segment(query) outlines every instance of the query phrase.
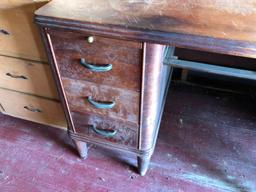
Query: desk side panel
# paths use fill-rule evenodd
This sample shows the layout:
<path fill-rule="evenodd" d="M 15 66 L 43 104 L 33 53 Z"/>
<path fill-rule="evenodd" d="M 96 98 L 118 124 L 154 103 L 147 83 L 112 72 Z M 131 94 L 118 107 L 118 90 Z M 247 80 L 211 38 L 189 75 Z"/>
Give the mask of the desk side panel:
<path fill-rule="evenodd" d="M 162 107 L 163 99 L 163 95 L 162 93 L 166 86 L 162 86 L 163 80 L 163 69 L 164 71 L 163 62 L 163 55 L 165 46 L 157 44 L 144 43 L 144 54 L 143 69 L 142 78 L 143 76 L 142 85 L 141 110 L 141 121 L 140 138 L 140 142 L 139 149 L 145 153 L 152 154 L 155 143 L 155 139 L 158 131 L 159 123 L 161 116 Z"/>

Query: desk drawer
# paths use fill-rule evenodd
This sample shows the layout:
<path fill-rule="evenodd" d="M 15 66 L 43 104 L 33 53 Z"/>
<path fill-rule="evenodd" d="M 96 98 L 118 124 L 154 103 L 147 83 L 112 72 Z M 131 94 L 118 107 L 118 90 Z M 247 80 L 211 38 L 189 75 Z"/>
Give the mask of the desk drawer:
<path fill-rule="evenodd" d="M 44 49 L 41 42 L 39 33 L 36 26 L 33 21 L 34 11 L 47 2 L 47 0 L 38 1 L 32 0 L 1 0 L 0 5 L 0 40 L 1 44 L 0 49 L 0 54 L 5 55 L 24 58 L 29 59 L 40 61 L 47 61 Z"/>
<path fill-rule="evenodd" d="M 95 115 L 89 114 L 84 114 L 73 112 L 71 114 L 75 127 L 77 133 L 84 135 L 90 139 L 94 141 L 97 141 L 110 142 L 110 143 L 122 145 L 130 147 L 137 148 L 138 142 L 138 129 L 137 125 L 125 122 L 120 121 L 113 119 Z"/>
<path fill-rule="evenodd" d="M 136 92 L 112 87 L 104 85 L 97 84 L 85 81 L 78 81 L 66 78 L 62 78 L 64 88 L 68 101 L 69 106 L 72 111 L 76 111 L 82 113 L 90 113 L 112 118 L 128 121 L 137 124 L 139 123 L 139 118 L 140 94 Z M 114 102 L 115 102 L 114 106 L 105 108 L 107 107 L 100 108 L 97 104 L 90 102 L 92 100 L 96 102 L 102 104 L 107 104 L 108 107 Z M 87 100 L 90 96 L 91 100 Z"/>
<path fill-rule="evenodd" d="M 52 76 L 49 65 L 44 64 L 36 62 L 25 60 L 12 58 L 8 57 L 0 56 L 0 87 L 19 91 L 36 95 L 58 99 L 54 83 L 53 82 Z"/>
<path fill-rule="evenodd" d="M 142 58 L 143 52 L 141 43 L 138 43 L 94 36 L 94 42 L 89 44 L 87 40 L 88 36 L 80 33 L 65 32 L 50 30 L 50 34 L 58 64 L 60 69 L 61 75 L 65 77 L 93 82 L 137 91 L 140 91 L 141 81 L 141 74 Z M 82 57 L 87 64 L 91 64 L 93 67 L 104 66 L 111 63 L 112 69 L 102 72 L 96 72 L 90 68 L 81 65 L 81 59 Z"/>
<path fill-rule="evenodd" d="M 0 89 L 0 99 L 1 109 L 3 113 L 16 117 L 48 125 L 65 129 L 67 128 L 66 122 L 62 108 L 60 103 L 55 101 L 25 94 L 13 91 L 6 90 L 4 89 Z"/>

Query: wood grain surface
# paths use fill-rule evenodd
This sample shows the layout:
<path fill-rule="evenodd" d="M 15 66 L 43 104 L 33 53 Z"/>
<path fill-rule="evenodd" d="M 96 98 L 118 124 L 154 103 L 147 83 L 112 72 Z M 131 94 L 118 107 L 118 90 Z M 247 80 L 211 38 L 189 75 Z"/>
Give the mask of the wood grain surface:
<path fill-rule="evenodd" d="M 43 48 L 42 41 L 41 43 L 39 32 L 36 26 L 33 21 L 34 11 L 49 1 L 47 0 L 1 0 L 0 3 L 0 54 L 9 56 L 18 57 L 39 61 L 47 62 L 47 58 Z"/>
<path fill-rule="evenodd" d="M 141 43 L 106 38 L 97 36 L 93 36 L 95 41 L 91 44 L 87 42 L 88 34 L 70 32 L 50 29 L 48 32 L 51 36 L 52 41 L 55 54 L 62 76 L 74 79 L 83 80 L 127 89 L 138 91 L 140 90 L 141 72 L 142 54 L 143 52 Z M 86 62 L 97 66 L 107 64 L 112 64 L 113 68 L 107 72 L 95 72 L 91 71 L 80 64 L 81 58 L 84 58 Z"/>
<path fill-rule="evenodd" d="M 142 150 L 149 150 L 152 154 L 155 143 L 159 126 L 161 119 L 161 110 L 165 101 L 164 96 L 161 92 L 165 92 L 167 82 L 163 81 L 165 71 L 163 71 L 163 61 L 164 57 L 163 55 L 165 47 L 161 45 L 157 44 L 153 44 L 145 43 L 144 46 L 143 74 L 142 91 L 143 92 L 141 100 L 142 100 L 141 107 L 140 144 L 139 148 Z"/>
<path fill-rule="evenodd" d="M 0 96 L 1 112 L 12 116 L 40 123 L 40 124 L 44 124 L 63 129 L 67 129 L 66 121 L 62 107 L 60 103 L 56 101 L 26 94 L 14 91 L 12 91 L 0 88 Z"/>
<path fill-rule="evenodd" d="M 2 56 L 0 56 L 0 87 L 18 91 L 35 95 L 54 99 L 58 99 L 57 93 L 52 76 L 49 65 L 38 62 L 33 62 L 33 61 L 14 58 Z"/>
<path fill-rule="evenodd" d="M 101 140 L 105 142 L 110 142 L 118 145 L 122 145 L 130 147 L 137 148 L 138 140 L 138 125 L 132 123 L 121 121 L 104 116 L 95 115 L 90 113 L 86 114 L 76 113 L 78 112 L 73 112 L 71 113 L 76 129 L 77 133 L 80 134 L 88 136 L 90 138 L 87 140 Z M 93 124 L 97 129 L 106 130 L 112 130 L 117 131 L 116 135 L 112 137 L 105 137 L 98 134 L 93 131 L 91 127 Z"/>
<path fill-rule="evenodd" d="M 78 81 L 66 78 L 62 78 L 63 85 L 65 93 L 67 97 L 68 103 L 71 111 L 74 111 L 84 113 L 89 113 L 101 115 L 107 117 L 114 118 L 134 123 L 138 125 L 140 108 L 139 110 L 140 98 L 140 94 L 136 92 L 120 89 L 114 87 L 97 84 L 85 81 Z M 99 109 L 91 105 L 87 100 L 90 95 L 93 100 L 101 102 L 111 102 L 113 101 L 117 104 L 111 109 Z"/>
<path fill-rule="evenodd" d="M 130 0 L 72 0 L 55 0 L 37 11 L 36 15 L 46 16 L 63 19 L 76 20 L 91 23 L 95 23 L 105 25 L 116 25 L 128 28 L 136 28 L 157 31 L 162 31 L 170 33 L 177 33 L 190 34 L 225 39 L 247 41 L 256 41 L 256 30 L 254 26 L 256 21 L 256 6 L 255 1 L 251 0 L 184 0 L 180 1 L 174 0 L 138 0 L 134 1 Z"/>

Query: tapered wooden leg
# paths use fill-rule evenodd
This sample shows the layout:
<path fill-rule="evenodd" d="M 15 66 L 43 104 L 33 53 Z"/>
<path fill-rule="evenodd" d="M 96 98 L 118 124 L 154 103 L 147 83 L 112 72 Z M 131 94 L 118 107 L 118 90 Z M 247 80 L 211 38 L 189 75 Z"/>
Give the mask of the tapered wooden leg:
<path fill-rule="evenodd" d="M 147 156 L 149 155 L 145 156 L 138 156 L 137 159 L 138 167 L 138 171 L 141 176 L 144 176 L 146 173 L 148 169 L 150 162 L 150 160 L 151 156 Z"/>
<path fill-rule="evenodd" d="M 79 154 L 82 159 L 86 159 L 88 154 L 87 145 L 87 143 L 75 140 L 73 140 L 75 144 Z"/>

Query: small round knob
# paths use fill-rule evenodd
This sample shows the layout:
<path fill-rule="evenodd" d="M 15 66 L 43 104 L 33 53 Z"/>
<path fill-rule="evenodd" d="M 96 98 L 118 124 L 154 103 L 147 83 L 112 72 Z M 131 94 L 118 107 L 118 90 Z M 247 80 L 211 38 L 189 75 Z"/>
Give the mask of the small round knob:
<path fill-rule="evenodd" d="M 88 43 L 90 43 L 90 44 L 94 42 L 94 37 L 93 36 L 89 36 L 87 39 Z"/>

